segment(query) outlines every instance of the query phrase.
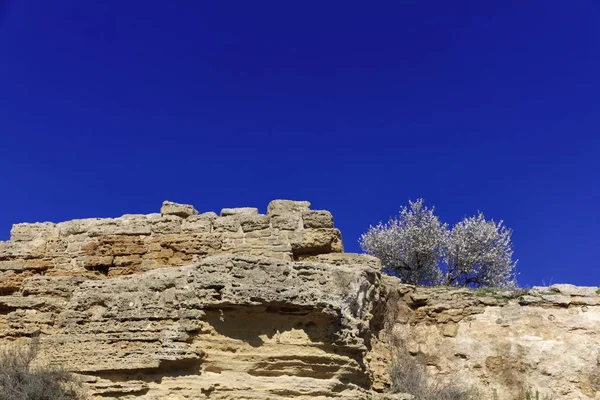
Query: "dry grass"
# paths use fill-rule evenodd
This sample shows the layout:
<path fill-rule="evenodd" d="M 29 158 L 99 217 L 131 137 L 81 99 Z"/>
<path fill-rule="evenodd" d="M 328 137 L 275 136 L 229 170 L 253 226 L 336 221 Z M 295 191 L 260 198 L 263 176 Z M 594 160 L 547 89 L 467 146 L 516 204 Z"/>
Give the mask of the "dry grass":
<path fill-rule="evenodd" d="M 0 350 L 0 399 L 5 400 L 81 400 L 85 399 L 81 385 L 73 375 L 59 368 L 47 366 L 31 367 L 38 351 L 38 341 L 34 338 L 27 347 L 13 347 Z"/>
<path fill-rule="evenodd" d="M 455 385 L 443 385 L 431 382 L 427 375 L 424 363 L 420 360 L 407 354 L 401 354 L 397 356 L 395 363 L 391 367 L 389 371 L 392 384 L 392 390 L 396 393 L 407 393 L 415 396 L 416 400 L 474 400 L 479 398 L 476 391 L 470 388 L 466 388 Z"/>

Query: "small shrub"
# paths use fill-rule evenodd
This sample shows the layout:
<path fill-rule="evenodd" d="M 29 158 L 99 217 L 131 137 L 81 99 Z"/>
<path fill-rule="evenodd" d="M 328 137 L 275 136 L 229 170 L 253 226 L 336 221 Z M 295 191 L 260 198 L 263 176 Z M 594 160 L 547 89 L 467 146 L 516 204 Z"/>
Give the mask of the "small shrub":
<path fill-rule="evenodd" d="M 27 347 L 13 347 L 0 350 L 0 399 L 5 400 L 81 400 L 85 398 L 82 392 L 80 384 L 73 375 L 59 368 L 48 366 L 31 367 L 38 351 L 38 341 L 34 338 Z"/>
<path fill-rule="evenodd" d="M 438 383 L 431 383 L 429 378 L 426 372 L 424 363 L 420 360 L 407 354 L 400 354 L 394 363 L 389 370 L 393 393 L 406 393 L 415 396 L 415 400 L 473 400 L 477 399 L 477 392 L 470 388 L 465 388 L 454 385 L 442 385 Z"/>

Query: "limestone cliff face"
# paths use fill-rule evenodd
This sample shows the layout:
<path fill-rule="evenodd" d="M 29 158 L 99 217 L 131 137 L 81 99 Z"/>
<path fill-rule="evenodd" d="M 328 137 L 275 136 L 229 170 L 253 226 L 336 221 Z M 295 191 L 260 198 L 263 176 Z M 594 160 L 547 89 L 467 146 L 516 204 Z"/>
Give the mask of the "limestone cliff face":
<path fill-rule="evenodd" d="M 513 291 L 425 288 L 399 284 L 395 278 L 385 277 L 387 311 L 385 325 L 374 345 L 372 365 L 375 370 L 375 388 L 384 388 L 388 381 L 387 366 L 394 358 L 393 351 L 404 350 L 425 360 L 429 374 L 437 381 L 452 382 L 478 389 L 484 399 L 525 399 L 527 390 L 534 395 L 538 390 L 540 399 L 600 399 L 600 298 L 595 287 L 578 287 L 570 285 L 554 285 L 550 287 L 535 287 L 527 291 Z"/>
<path fill-rule="evenodd" d="M 222 209 L 221 213 L 198 213 L 192 206 L 165 202 L 160 214 L 128 215 L 114 219 L 84 219 L 60 223 L 18 224 L 12 228 L 10 241 L 0 243 L 0 347 L 25 343 L 33 336 L 40 336 L 41 357 L 81 375 L 92 398 L 137 400 L 160 399 L 407 399 L 411 396 L 385 394 L 389 387 L 388 367 L 395 361 L 394 353 L 402 349 L 425 360 L 433 380 L 456 381 L 478 388 L 485 399 L 523 399 L 528 388 L 552 399 L 600 399 L 600 299 L 596 289 L 560 285 L 523 292 L 506 292 L 415 288 L 381 275 L 379 261 L 369 256 L 343 253 L 341 237 L 329 212 L 310 210 L 309 202 L 271 201 L 264 216 L 253 208 Z"/>
<path fill-rule="evenodd" d="M 364 359 L 370 348 L 372 312 L 380 295 L 379 263 L 375 258 L 342 253 L 340 234 L 329 212 L 310 210 L 307 202 L 273 201 L 264 216 L 255 209 L 224 209 L 219 217 L 213 213 L 199 214 L 190 206 L 165 202 L 159 215 L 130 215 L 115 219 L 87 219 L 55 224 L 15 224 L 9 242 L 0 242 L 0 346 L 39 334 L 43 358 L 83 375 L 92 397 L 130 399 L 196 399 L 371 398 L 371 373 Z"/>
<path fill-rule="evenodd" d="M 85 272 L 92 272 L 86 276 L 97 276 L 93 272 L 100 272 L 108 277 L 136 274 L 158 268 L 180 266 L 210 255 L 225 254 L 243 254 L 260 255 L 290 260 L 317 254 L 343 251 L 340 232 L 333 228 L 333 220 L 330 212 L 309 210 L 309 202 L 294 202 L 282 200 L 270 203 L 267 215 L 260 215 L 255 208 L 222 209 L 221 217 L 212 212 L 200 214 L 191 206 L 165 201 L 160 214 L 142 215 L 128 215 L 118 218 L 96 218 L 76 220 L 56 224 L 50 223 L 19 224 L 12 226 L 10 242 L 0 242 L 0 291 L 5 294 L 19 290 L 25 278 L 41 274 L 56 276 L 80 276 Z"/>

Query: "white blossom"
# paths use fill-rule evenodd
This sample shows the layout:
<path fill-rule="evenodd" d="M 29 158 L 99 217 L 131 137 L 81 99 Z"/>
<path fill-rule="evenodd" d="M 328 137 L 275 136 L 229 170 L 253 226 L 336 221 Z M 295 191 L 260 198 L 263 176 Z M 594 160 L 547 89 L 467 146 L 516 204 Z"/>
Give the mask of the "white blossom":
<path fill-rule="evenodd" d="M 359 241 L 363 251 L 380 259 L 385 272 L 398 276 L 403 282 L 426 286 L 443 285 L 477 287 L 516 287 L 516 261 L 513 261 L 513 249 L 511 239 L 512 231 L 504 226 L 502 222 L 487 221 L 482 213 L 472 217 L 466 217 L 449 230 L 447 224 L 441 224 L 438 217 L 434 215 L 434 208 L 425 208 L 423 199 L 419 199 L 415 202 L 409 202 L 409 207 L 402 207 L 398 217 L 392 217 L 386 224 L 380 223 L 363 234 Z"/>
<path fill-rule="evenodd" d="M 481 212 L 476 216 L 465 218 L 455 225 L 446 239 L 444 247 L 444 259 L 447 269 L 445 273 L 445 284 L 450 285 L 482 287 L 512 287 L 516 285 L 516 277 L 515 268 L 517 261 L 512 261 L 513 251 L 511 237 L 512 231 L 503 226 L 503 220 L 497 224 L 493 221 L 487 221 Z"/>
<path fill-rule="evenodd" d="M 442 277 L 442 272 L 438 266 L 442 254 L 443 244 L 447 235 L 447 226 L 440 224 L 438 217 L 434 215 L 434 209 L 429 209 L 423 205 L 423 199 L 419 199 L 415 202 L 409 202 L 410 208 L 405 207 L 401 209 L 399 217 L 393 217 L 385 224 L 379 223 L 376 227 L 371 226 L 367 232 L 361 236 L 360 243 L 363 251 L 380 259 L 386 272 L 395 274 L 405 283 L 425 285 L 429 286 L 439 284 Z"/>

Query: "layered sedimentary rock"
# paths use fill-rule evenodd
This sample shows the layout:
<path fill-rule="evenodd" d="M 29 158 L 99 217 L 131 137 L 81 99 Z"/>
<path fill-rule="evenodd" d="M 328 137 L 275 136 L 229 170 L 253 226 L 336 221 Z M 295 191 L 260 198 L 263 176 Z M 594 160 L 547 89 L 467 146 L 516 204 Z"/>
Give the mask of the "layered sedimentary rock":
<path fill-rule="evenodd" d="M 366 263 L 339 255 L 344 265 L 336 266 L 318 262 L 292 262 L 252 255 L 221 255 L 209 257 L 201 262 L 183 267 L 159 269 L 138 275 L 100 280 L 84 280 L 74 277 L 42 277 L 30 279 L 23 285 L 23 296 L 0 296 L 1 317 L 0 336 L 6 339 L 40 334 L 42 340 L 44 357 L 75 371 L 86 374 L 93 394 L 123 398 L 265 399 L 301 396 L 359 398 L 370 385 L 370 378 L 363 359 L 368 349 L 370 315 L 374 297 L 378 296 L 378 272 Z"/>
<path fill-rule="evenodd" d="M 267 215 L 259 215 L 257 208 L 235 208 L 223 209 L 219 217 L 213 212 L 199 213 L 191 206 L 164 201 L 160 214 L 140 215 L 125 215 L 119 218 L 91 218 L 58 223 L 14 224 L 9 242 L 0 242 L 0 292 L 5 294 L 18 291 L 25 278 L 38 275 L 66 276 L 96 276 L 100 273 L 108 277 L 136 274 L 159 268 L 185 265 L 211 255 L 226 254 L 243 254 L 260 255 L 288 260 L 297 260 L 311 255 L 343 251 L 340 232 L 333 227 L 333 218 L 328 211 L 310 210 L 310 203 L 280 200 L 269 203 Z"/>
<path fill-rule="evenodd" d="M 478 390 L 482 399 L 525 399 L 528 391 L 533 399 L 537 392 L 540 399 L 600 399 L 600 295 L 597 287 L 578 287 L 571 285 L 557 285 L 515 291 L 432 288 L 421 288 L 400 284 L 396 278 L 385 277 L 387 307 L 385 327 L 374 341 L 371 364 L 375 372 L 374 388 L 381 389 L 390 384 L 386 369 L 399 352 L 405 352 L 423 361 L 432 380 Z"/>
<path fill-rule="evenodd" d="M 200 213 L 190 205 L 165 202 L 159 214 L 129 215 L 113 219 L 86 219 L 57 223 L 18 224 L 13 227 L 10 241 L 0 242 L 0 347 L 26 344 L 33 337 L 40 337 L 40 361 L 60 365 L 80 375 L 93 399 L 161 400 L 206 399 L 411 399 L 405 395 L 389 395 L 389 368 L 401 353 L 422 361 L 433 381 L 478 389 L 482 399 L 524 399 L 527 391 L 544 399 L 600 399 L 600 296 L 597 288 L 562 285 L 518 291 L 422 288 L 401 284 L 396 278 L 381 276 L 379 260 L 368 256 L 343 253 L 341 237 L 328 211 L 311 210 L 309 202 L 271 201 L 264 216 L 255 208 L 226 208 L 219 213 Z"/>
<path fill-rule="evenodd" d="M 224 209 L 219 217 L 212 213 L 199 214 L 193 207 L 165 202 L 160 215 L 130 215 L 114 219 L 88 219 L 55 224 L 15 224 L 10 241 L 0 243 L 0 281 L 4 292 L 0 299 L 0 345 L 23 342 L 36 335 L 40 338 L 42 358 L 81 374 L 92 397 L 130 399 L 197 399 L 372 398 L 370 371 L 364 360 L 370 348 L 372 311 L 380 292 L 379 261 L 367 256 L 342 254 L 340 235 L 329 212 L 310 210 L 307 202 L 273 201 L 265 216 L 250 208 Z"/>

